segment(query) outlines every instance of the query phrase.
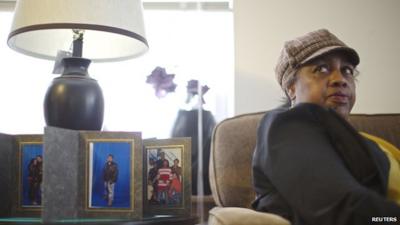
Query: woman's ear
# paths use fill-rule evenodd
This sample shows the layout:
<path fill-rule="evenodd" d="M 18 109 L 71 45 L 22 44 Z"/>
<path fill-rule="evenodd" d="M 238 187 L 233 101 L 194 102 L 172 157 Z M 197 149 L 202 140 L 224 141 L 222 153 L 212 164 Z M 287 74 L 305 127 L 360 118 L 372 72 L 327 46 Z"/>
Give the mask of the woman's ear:
<path fill-rule="evenodd" d="M 291 101 L 292 101 L 293 103 L 296 98 L 295 84 L 294 83 L 290 85 L 287 90 L 287 93 Z"/>

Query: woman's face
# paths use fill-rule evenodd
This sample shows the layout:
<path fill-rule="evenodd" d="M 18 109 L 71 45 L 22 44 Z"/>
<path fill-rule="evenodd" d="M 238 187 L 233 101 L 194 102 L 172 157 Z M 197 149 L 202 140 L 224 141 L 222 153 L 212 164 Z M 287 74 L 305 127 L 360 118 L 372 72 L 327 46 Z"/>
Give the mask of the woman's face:
<path fill-rule="evenodd" d="M 333 109 L 342 116 L 347 119 L 348 116 L 355 102 L 356 97 L 355 90 L 355 69 L 354 67 L 343 53 L 338 52 L 321 56 L 302 66 L 297 72 L 295 82 L 289 87 L 288 92 L 289 96 L 292 100 L 292 104 L 307 103 L 313 103 L 325 107 Z"/>

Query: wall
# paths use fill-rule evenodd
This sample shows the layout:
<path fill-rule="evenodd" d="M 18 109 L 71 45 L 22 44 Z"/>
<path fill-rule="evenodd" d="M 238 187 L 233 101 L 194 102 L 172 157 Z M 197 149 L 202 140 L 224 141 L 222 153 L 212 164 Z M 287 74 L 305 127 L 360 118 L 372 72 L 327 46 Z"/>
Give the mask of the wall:
<path fill-rule="evenodd" d="M 357 50 L 361 58 L 361 62 L 358 68 L 362 74 L 358 77 L 357 94 L 357 101 L 352 113 L 400 113 L 399 87 L 400 83 L 399 67 L 400 63 L 400 12 L 400 0 L 338 0 L 334 1 L 322 0 L 234 0 L 235 60 L 235 114 L 239 114 L 270 109 L 278 105 L 284 96 L 275 79 L 274 68 L 281 49 L 285 41 L 319 28 L 327 28 L 348 44 Z"/>

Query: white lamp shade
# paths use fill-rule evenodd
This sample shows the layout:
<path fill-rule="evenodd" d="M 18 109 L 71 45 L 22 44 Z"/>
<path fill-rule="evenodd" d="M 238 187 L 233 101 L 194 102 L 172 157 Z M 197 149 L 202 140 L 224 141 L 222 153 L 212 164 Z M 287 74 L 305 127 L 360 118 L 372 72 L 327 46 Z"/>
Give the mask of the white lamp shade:
<path fill-rule="evenodd" d="M 116 61 L 131 58 L 142 54 L 148 50 L 148 46 L 145 34 L 142 8 L 142 4 L 140 0 L 18 0 L 16 5 L 13 23 L 8 39 L 8 45 L 13 49 L 24 54 L 30 55 L 35 57 L 54 60 L 59 50 L 70 51 L 72 44 L 74 34 L 72 29 L 79 29 L 84 30 L 82 57 L 90 59 L 93 61 Z"/>

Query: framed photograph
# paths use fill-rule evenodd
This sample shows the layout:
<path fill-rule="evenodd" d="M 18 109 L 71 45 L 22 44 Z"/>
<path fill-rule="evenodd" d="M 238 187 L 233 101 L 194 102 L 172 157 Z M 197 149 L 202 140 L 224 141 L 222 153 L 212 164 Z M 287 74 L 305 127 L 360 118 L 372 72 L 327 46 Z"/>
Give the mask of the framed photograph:
<path fill-rule="evenodd" d="M 17 195 L 16 210 L 18 214 L 22 213 L 23 214 L 39 215 L 42 208 L 42 192 L 43 170 L 43 135 L 16 135 L 17 153 L 17 166 L 18 170 L 17 179 Z"/>
<path fill-rule="evenodd" d="M 185 215 L 189 216 L 191 211 L 191 138 L 174 138 L 172 139 L 152 139 L 144 140 L 144 178 L 143 182 L 144 202 L 144 210 L 146 215 Z"/>
<path fill-rule="evenodd" d="M 85 182 L 84 207 L 85 211 L 94 216 L 107 217 L 107 215 L 114 216 L 129 215 L 128 218 L 136 218 L 141 216 L 142 212 L 141 190 L 142 182 L 142 168 L 141 137 L 141 133 L 125 132 L 83 132 L 84 145 L 85 151 Z"/>

